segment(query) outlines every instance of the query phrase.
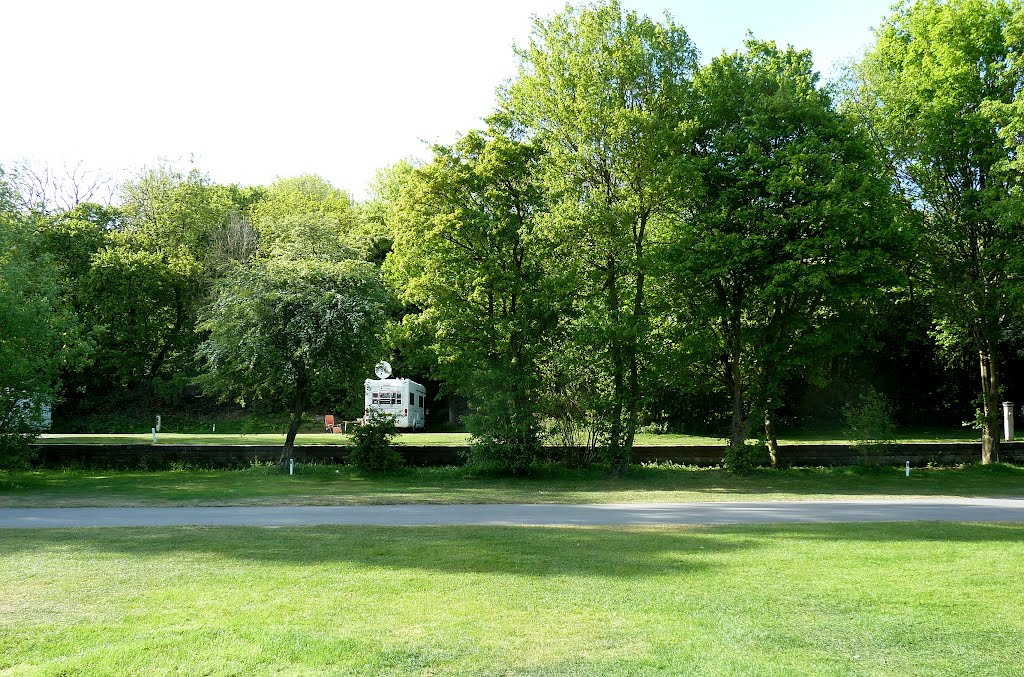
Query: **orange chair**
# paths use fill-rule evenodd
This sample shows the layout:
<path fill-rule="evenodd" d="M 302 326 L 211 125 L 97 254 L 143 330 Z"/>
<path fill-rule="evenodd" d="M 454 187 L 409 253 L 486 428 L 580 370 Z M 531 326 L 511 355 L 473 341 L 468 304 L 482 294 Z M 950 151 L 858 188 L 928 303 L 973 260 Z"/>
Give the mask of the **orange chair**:
<path fill-rule="evenodd" d="M 335 424 L 335 420 L 333 415 L 325 415 L 325 421 L 324 419 L 325 427 L 325 432 L 334 432 Z"/>

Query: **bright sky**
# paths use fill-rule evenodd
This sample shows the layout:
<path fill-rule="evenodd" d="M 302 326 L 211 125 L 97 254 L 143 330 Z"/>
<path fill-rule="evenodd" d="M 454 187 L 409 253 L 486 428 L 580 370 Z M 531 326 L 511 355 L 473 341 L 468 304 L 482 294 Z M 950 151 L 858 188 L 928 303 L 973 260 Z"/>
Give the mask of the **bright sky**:
<path fill-rule="evenodd" d="M 277 177 L 315 172 L 361 199 L 376 169 L 408 157 L 427 158 L 427 143 L 450 143 L 461 133 L 477 127 L 493 107 L 495 87 L 516 72 L 512 44 L 527 44 L 533 15 L 547 16 L 566 6 L 564 0 L 276 0 L 163 0 L 12 0 L 5 5 L 0 26 L 3 101 L 0 105 L 0 165 L 24 158 L 58 167 L 66 162 L 115 175 L 164 159 L 194 163 L 221 183 L 263 184 Z M 894 0 L 622 0 L 624 7 L 660 19 L 666 10 L 685 28 L 705 59 L 739 48 L 747 29 L 759 38 L 813 50 L 817 67 L 827 76 L 834 61 L 859 54 Z"/>

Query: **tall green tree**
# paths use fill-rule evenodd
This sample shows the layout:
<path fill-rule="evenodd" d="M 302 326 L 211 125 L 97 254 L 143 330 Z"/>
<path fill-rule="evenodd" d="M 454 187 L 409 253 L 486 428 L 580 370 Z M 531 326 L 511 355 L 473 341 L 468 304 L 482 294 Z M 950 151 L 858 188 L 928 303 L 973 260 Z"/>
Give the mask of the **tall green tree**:
<path fill-rule="evenodd" d="M 697 171 L 682 196 L 683 214 L 669 231 L 674 243 L 668 253 L 668 271 L 675 289 L 676 320 L 691 354 L 717 365 L 732 404 L 731 446 L 743 446 L 753 415 L 762 416 L 774 460 L 773 412 L 781 404 L 784 379 L 807 374 L 833 352 L 849 348 L 850 326 L 840 323 L 851 310 L 864 305 L 880 287 L 894 282 L 886 253 L 894 244 L 885 178 L 865 136 L 835 110 L 828 94 L 818 86 L 810 52 L 777 48 L 773 43 L 748 40 L 743 51 L 715 58 L 695 76 L 693 116 L 684 124 L 683 147 Z"/>
<path fill-rule="evenodd" d="M 302 414 L 310 403 L 333 404 L 344 399 L 345 393 L 362 392 L 361 380 L 381 353 L 380 339 L 391 298 L 383 287 L 377 269 L 368 262 L 356 260 L 337 261 L 275 257 L 254 259 L 248 266 L 240 266 L 217 284 L 215 301 L 205 310 L 199 329 L 209 336 L 197 352 L 205 368 L 198 380 L 208 394 L 245 403 L 260 400 L 290 405 L 292 416 L 281 459 L 290 456 Z"/>
<path fill-rule="evenodd" d="M 610 383 L 608 453 L 617 473 L 626 471 L 643 397 L 641 382 L 648 335 L 647 283 L 651 226 L 670 209 L 673 183 L 679 180 L 679 164 L 669 157 L 676 129 L 685 108 L 690 78 L 697 62 L 697 53 L 684 30 L 667 19 L 662 24 L 623 10 L 616 1 L 567 10 L 549 19 L 537 19 L 529 45 L 520 52 L 520 72 L 503 96 L 503 106 L 542 142 L 548 157 L 544 174 L 547 188 L 557 201 L 550 222 L 566 245 L 560 256 L 580 272 L 588 307 L 580 309 L 579 317 L 588 318 L 575 334 L 594 338 L 591 354 L 604 368 Z"/>
<path fill-rule="evenodd" d="M 204 287 L 202 272 L 197 262 L 189 256 L 173 256 L 134 248 L 124 242 L 98 250 L 91 258 L 89 271 L 78 285 L 83 317 L 95 329 L 93 333 L 98 343 L 89 388 L 108 389 L 115 384 L 125 388 L 149 384 L 164 372 L 170 358 L 182 358 L 195 347 L 194 328 Z"/>
<path fill-rule="evenodd" d="M 260 239 L 259 251 L 266 255 L 278 255 L 337 258 L 348 258 L 354 245 L 353 235 L 359 222 L 359 213 L 348 194 L 334 187 L 324 179 L 315 175 L 305 175 L 297 177 L 278 179 L 265 188 L 262 198 L 251 207 L 251 217 Z"/>
<path fill-rule="evenodd" d="M 38 237 L 33 221 L 37 217 L 20 211 L 14 206 L 18 202 L 0 167 L 0 467 L 19 465 L 27 459 L 27 442 L 36 431 L 34 427 L 44 406 L 52 406 L 59 391 L 59 377 L 62 366 L 84 348 L 76 317 L 62 300 L 61 289 L 50 259 L 40 255 Z"/>
<path fill-rule="evenodd" d="M 392 247 L 396 234 L 402 224 L 401 201 L 402 193 L 411 180 L 414 172 L 422 164 L 403 160 L 378 170 L 369 187 L 370 198 L 359 205 L 361 223 L 356 232 L 368 243 L 366 258 L 382 264 Z"/>
<path fill-rule="evenodd" d="M 47 241 L 68 254 L 67 265 L 74 267 L 76 304 L 79 314 L 96 339 L 97 349 L 92 366 L 73 380 L 88 393 L 108 393 L 113 390 L 132 396 L 154 394 L 154 388 L 166 382 L 172 391 L 181 389 L 191 375 L 179 377 L 190 370 L 198 339 L 195 329 L 198 313 L 206 297 L 213 268 L 210 241 L 235 207 L 230 191 L 211 182 L 208 177 L 197 170 L 184 173 L 165 165 L 146 169 L 120 186 L 121 206 L 114 212 L 71 213 L 53 217 L 54 224 L 47 230 Z M 81 270 L 82 248 L 92 249 L 98 236 L 101 245 L 88 255 L 88 270 Z M 83 236 L 75 248 L 69 242 Z"/>
<path fill-rule="evenodd" d="M 1022 255 L 1021 204 L 1018 160 L 1020 95 L 1024 80 L 1019 59 L 1024 46 L 1024 15 L 1021 3 L 1014 0 L 924 0 L 903 3 L 876 31 L 876 42 L 856 68 L 857 84 L 848 97 L 887 156 L 895 185 L 904 199 L 909 221 L 918 225 L 921 235 L 915 269 L 930 293 L 935 333 L 942 345 L 976 353 L 979 365 L 981 401 L 982 462 L 990 462 L 998 451 L 1000 382 L 999 342 L 1017 309 L 1013 296 L 1019 294 Z"/>
<path fill-rule="evenodd" d="M 232 199 L 232 192 L 226 187 L 214 184 L 207 175 L 195 168 L 185 173 L 165 164 L 144 169 L 120 186 L 121 215 L 116 232 L 131 249 L 158 253 L 173 257 L 189 257 L 202 265 L 205 260 L 211 233 L 223 222 L 227 213 L 236 207 Z"/>
<path fill-rule="evenodd" d="M 545 207 L 538 169 L 543 153 L 537 144 L 513 139 L 498 128 L 483 132 L 470 132 L 451 147 L 436 146 L 432 163 L 413 172 L 404 186 L 397 216 L 394 248 L 385 265 L 390 277 L 402 291 L 402 299 L 415 311 L 405 316 L 402 331 L 421 340 L 434 359 L 435 375 L 468 400 L 472 412 L 468 424 L 473 437 L 470 462 L 513 471 L 524 471 L 540 456 L 540 361 L 556 323 L 561 300 L 557 280 L 549 264 L 552 245 L 537 229 L 537 214 Z"/>

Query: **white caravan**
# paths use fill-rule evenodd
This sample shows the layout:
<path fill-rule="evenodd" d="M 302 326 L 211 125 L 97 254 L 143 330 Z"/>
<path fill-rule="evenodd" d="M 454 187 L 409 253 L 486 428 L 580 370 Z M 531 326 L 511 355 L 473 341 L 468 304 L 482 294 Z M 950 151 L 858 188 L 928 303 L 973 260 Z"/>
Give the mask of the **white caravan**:
<path fill-rule="evenodd" d="M 375 370 L 378 379 L 365 379 L 364 421 L 372 408 L 394 416 L 397 428 L 414 429 L 423 429 L 425 425 L 425 416 L 426 390 L 424 386 L 408 379 L 389 378 L 391 370 L 390 365 L 385 362 L 380 362 Z"/>

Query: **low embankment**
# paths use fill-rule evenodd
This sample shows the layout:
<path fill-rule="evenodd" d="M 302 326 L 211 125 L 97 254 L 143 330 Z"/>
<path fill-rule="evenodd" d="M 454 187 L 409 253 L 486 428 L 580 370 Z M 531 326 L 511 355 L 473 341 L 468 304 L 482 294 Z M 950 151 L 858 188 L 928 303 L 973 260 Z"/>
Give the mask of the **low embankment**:
<path fill-rule="evenodd" d="M 205 468 L 229 468 L 276 461 L 281 457 L 281 447 L 265 445 L 85 444 L 42 444 L 33 446 L 36 452 L 34 465 L 45 468 L 82 467 L 92 468 L 159 469 L 183 465 Z M 871 456 L 871 461 L 883 465 L 902 465 L 908 461 L 914 467 L 968 463 L 980 460 L 980 443 L 960 442 L 938 442 L 934 443 L 905 443 L 893 445 L 882 453 Z M 842 466 L 864 462 L 865 458 L 858 450 L 842 444 L 802 444 L 779 447 L 779 463 L 783 466 Z M 726 448 L 722 446 L 634 446 L 633 459 L 636 463 L 670 463 L 707 467 L 721 465 Z M 443 446 L 395 446 L 410 466 L 442 466 L 463 464 L 466 447 Z M 294 456 L 298 462 L 345 463 L 350 449 L 344 446 L 311 446 L 296 446 Z M 1024 464 L 1024 442 L 1002 443 L 998 461 Z M 552 448 L 552 460 L 558 460 L 559 450 Z"/>

